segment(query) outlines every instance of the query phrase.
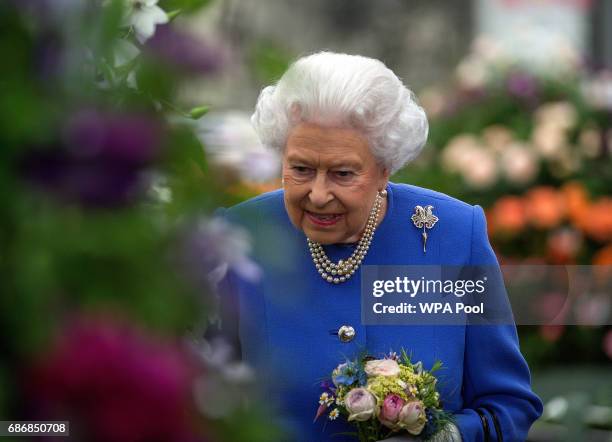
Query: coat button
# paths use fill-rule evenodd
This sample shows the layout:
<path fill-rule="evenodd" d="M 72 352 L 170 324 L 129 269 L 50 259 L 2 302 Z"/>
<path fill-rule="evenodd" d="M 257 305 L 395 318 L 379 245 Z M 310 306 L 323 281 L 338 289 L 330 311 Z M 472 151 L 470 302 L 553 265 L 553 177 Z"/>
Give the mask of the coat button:
<path fill-rule="evenodd" d="M 355 331 L 353 327 L 348 325 L 344 325 L 339 328 L 337 333 L 338 337 L 341 342 L 347 343 L 353 340 L 355 336 Z"/>

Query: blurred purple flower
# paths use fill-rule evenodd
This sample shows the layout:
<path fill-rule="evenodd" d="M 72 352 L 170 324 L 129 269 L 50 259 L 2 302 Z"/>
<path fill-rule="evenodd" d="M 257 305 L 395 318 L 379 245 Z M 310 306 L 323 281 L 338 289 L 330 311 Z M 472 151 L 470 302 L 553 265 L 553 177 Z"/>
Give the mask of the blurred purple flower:
<path fill-rule="evenodd" d="M 538 88 L 537 80 L 530 74 L 523 72 L 513 72 L 508 76 L 507 83 L 508 92 L 512 95 L 529 101 L 533 101 L 537 100 Z"/>
<path fill-rule="evenodd" d="M 202 285 L 206 287 L 215 286 L 223 279 L 228 270 L 235 272 L 238 276 L 249 281 L 257 281 L 261 276 L 261 269 L 248 257 L 251 250 L 251 241 L 246 231 L 219 218 L 201 220 L 197 225 L 188 231 L 182 243 L 182 253 L 180 266 L 197 285 Z"/>
<path fill-rule="evenodd" d="M 72 157 L 61 150 L 46 150 L 46 151 L 30 153 L 22 164 L 24 177 L 33 184 L 67 202 L 76 202 L 86 207 L 119 207 L 134 201 L 141 190 L 142 185 L 139 174 L 133 167 L 114 163 L 108 160 L 100 161 L 83 160 Z"/>
<path fill-rule="evenodd" d="M 65 133 L 65 143 L 76 157 L 95 159 L 106 159 L 130 165 L 142 165 L 154 159 L 160 147 L 160 138 L 162 134 L 159 121 L 147 115 L 114 113 L 95 110 L 82 110 L 73 116 L 68 122 Z"/>
<path fill-rule="evenodd" d="M 164 131 L 159 121 L 146 115 L 113 113 L 93 110 L 85 110 L 73 115 L 66 125 L 62 139 L 53 145 L 29 152 L 22 163 L 22 173 L 29 181 L 62 199 L 89 207 L 114 207 L 121 206 L 133 201 L 144 189 L 141 173 L 146 166 L 153 161 L 159 152 Z"/>
<path fill-rule="evenodd" d="M 158 27 L 154 36 L 147 42 L 145 47 L 149 54 L 158 59 L 158 60 L 174 69 L 191 74 L 204 74 L 213 73 L 219 70 L 223 63 L 223 57 L 220 49 L 198 40 L 193 36 L 186 32 L 177 30 L 170 25 L 163 25 Z"/>
<path fill-rule="evenodd" d="M 132 326 L 103 318 L 80 318 L 65 328 L 46 354 L 31 368 L 26 379 L 28 390 L 37 414 L 47 417 L 52 416 L 71 419 L 72 428 L 84 440 L 112 442 L 165 441 L 197 441 L 190 419 L 192 382 L 195 374 L 194 362 L 175 345 L 157 340 Z"/>

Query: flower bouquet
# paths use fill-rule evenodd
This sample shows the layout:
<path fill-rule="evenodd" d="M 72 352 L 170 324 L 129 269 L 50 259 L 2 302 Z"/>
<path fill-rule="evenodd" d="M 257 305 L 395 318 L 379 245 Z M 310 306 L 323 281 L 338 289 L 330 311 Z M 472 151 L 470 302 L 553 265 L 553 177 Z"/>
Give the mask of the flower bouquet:
<path fill-rule="evenodd" d="M 424 440 L 429 440 L 448 430 L 453 419 L 452 415 L 441 408 L 440 396 L 436 389 L 437 378 L 432 374 L 443 366 L 438 360 L 429 371 L 424 370 L 421 362 L 413 364 L 406 352 L 402 351 L 401 357 L 392 352 L 383 359 L 375 359 L 371 357 L 361 357 L 352 361 L 348 360 L 334 369 L 331 376 L 331 382 L 324 381 L 315 420 L 326 413 L 329 420 L 334 420 L 342 416 L 357 427 L 356 436 L 363 442 L 376 441 L 384 439 L 405 431 Z"/>

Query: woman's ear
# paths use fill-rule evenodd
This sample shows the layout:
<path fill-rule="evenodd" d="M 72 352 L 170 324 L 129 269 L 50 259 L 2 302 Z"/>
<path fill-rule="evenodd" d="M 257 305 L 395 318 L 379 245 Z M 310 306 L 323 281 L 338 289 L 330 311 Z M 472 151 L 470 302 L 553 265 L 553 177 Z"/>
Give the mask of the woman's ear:
<path fill-rule="evenodd" d="M 378 190 L 382 190 L 386 188 L 389 181 L 390 173 L 389 168 L 385 167 L 384 167 L 381 175 L 378 188 L 380 189 Z"/>

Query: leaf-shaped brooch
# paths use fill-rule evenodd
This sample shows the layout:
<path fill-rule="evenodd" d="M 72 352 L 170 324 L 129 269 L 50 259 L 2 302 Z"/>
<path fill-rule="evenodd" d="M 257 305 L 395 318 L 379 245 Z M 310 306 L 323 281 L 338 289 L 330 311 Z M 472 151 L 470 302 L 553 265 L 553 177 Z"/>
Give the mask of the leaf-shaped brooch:
<path fill-rule="evenodd" d="M 415 212 L 412 216 L 411 219 L 414 225 L 419 229 L 423 229 L 422 235 L 423 241 L 423 252 L 426 253 L 426 244 L 428 237 L 426 230 L 428 229 L 432 229 L 438 219 L 433 213 L 434 206 L 428 205 L 424 207 L 417 205 L 415 208 Z"/>

